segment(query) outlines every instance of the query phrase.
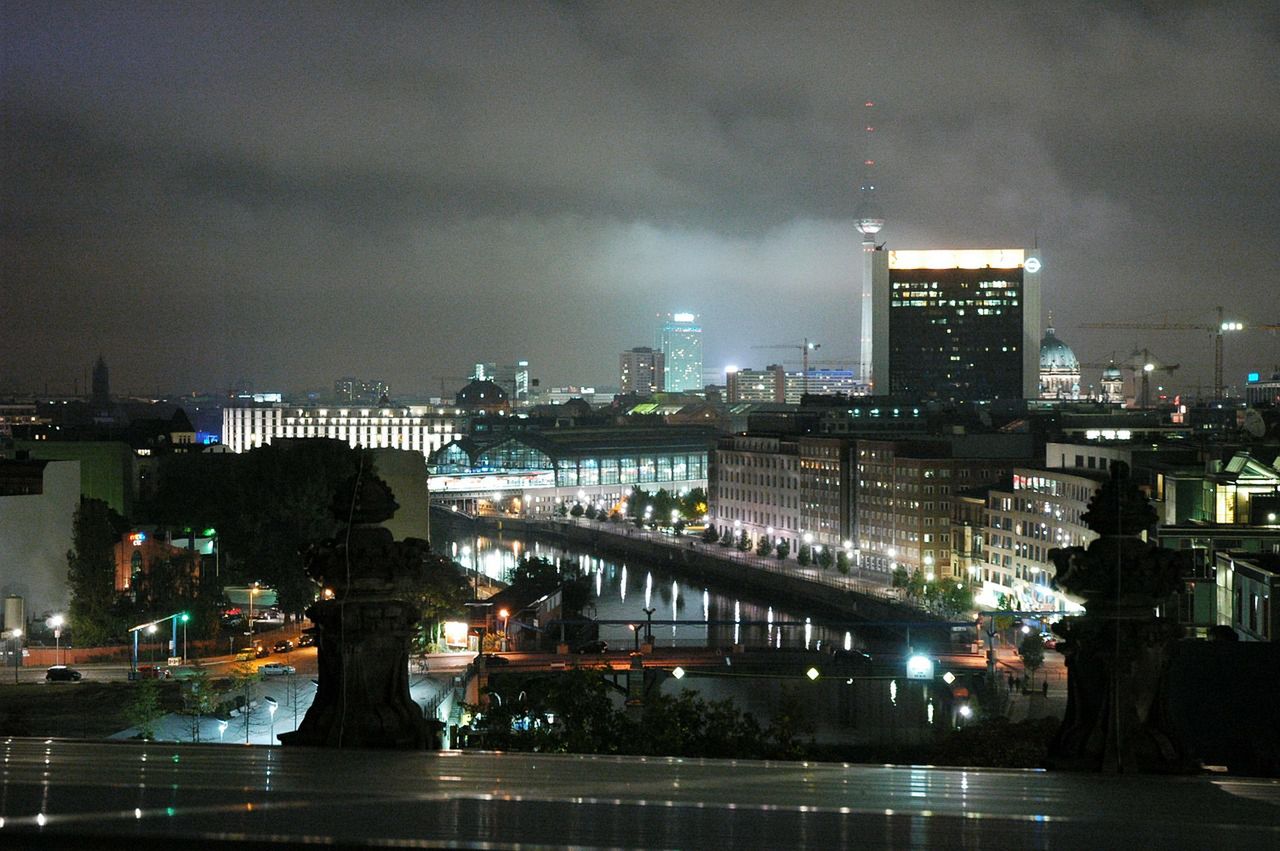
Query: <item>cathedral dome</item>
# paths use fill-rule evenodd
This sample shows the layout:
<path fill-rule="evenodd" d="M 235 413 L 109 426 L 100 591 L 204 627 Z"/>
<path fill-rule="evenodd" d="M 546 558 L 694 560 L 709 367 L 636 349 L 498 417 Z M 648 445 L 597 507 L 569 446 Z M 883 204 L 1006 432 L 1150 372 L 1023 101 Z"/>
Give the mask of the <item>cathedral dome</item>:
<path fill-rule="evenodd" d="M 1057 338 L 1054 333 L 1054 329 L 1050 327 L 1046 331 L 1040 345 L 1040 370 L 1044 372 L 1048 371 L 1078 373 L 1080 368 L 1078 360 L 1070 347 Z"/>

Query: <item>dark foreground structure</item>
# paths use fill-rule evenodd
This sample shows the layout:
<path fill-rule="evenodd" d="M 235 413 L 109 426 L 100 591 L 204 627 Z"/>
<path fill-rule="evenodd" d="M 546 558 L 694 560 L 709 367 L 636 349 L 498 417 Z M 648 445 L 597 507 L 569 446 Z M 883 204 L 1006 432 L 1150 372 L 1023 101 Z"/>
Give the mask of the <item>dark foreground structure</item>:
<path fill-rule="evenodd" d="M 1274 849 L 1280 846 L 1280 782 L 1199 776 L 1144 776 L 799 763 L 381 750 L 375 751 L 8 739 L 0 743 L 0 848 L 289 848 L 307 843 L 341 847 L 464 847 L 565 846 L 629 848 L 1097 848 L 1101 847 Z"/>

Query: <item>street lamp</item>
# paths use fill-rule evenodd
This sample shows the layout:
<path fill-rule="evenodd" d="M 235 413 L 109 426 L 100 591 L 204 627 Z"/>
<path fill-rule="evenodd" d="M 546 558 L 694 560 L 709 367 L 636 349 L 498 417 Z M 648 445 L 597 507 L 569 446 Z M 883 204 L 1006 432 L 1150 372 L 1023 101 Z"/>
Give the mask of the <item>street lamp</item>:
<path fill-rule="evenodd" d="M 502 651 L 506 653 L 508 640 L 507 633 L 507 627 L 509 616 L 509 611 L 504 608 L 497 613 L 503 622 L 502 645 Z"/>
<path fill-rule="evenodd" d="M 267 703 L 270 719 L 270 744 L 274 745 L 276 741 L 274 733 L 274 717 L 278 707 L 278 703 L 272 696 L 265 696 L 263 700 Z"/>
<path fill-rule="evenodd" d="M 61 664 L 60 657 L 60 642 L 61 628 L 64 623 L 63 615 L 55 614 L 48 619 L 46 623 L 53 630 L 55 637 L 55 664 Z"/>
<path fill-rule="evenodd" d="M 9 636 L 14 657 L 14 682 L 16 686 L 19 681 L 19 670 L 21 662 L 21 639 L 23 632 L 21 628 L 16 627 L 9 631 Z"/>
<path fill-rule="evenodd" d="M 184 665 L 187 661 L 187 651 L 188 647 L 187 640 L 187 624 L 190 618 L 189 612 L 182 612 L 179 616 L 179 621 L 181 622 L 183 629 L 183 652 L 182 657 Z"/>

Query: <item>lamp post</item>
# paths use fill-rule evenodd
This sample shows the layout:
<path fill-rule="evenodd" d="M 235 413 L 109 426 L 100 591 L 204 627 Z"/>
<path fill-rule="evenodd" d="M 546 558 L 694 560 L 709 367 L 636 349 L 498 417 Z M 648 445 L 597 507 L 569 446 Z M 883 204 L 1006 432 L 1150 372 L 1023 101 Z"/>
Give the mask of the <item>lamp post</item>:
<path fill-rule="evenodd" d="M 269 742 L 272 746 L 277 742 L 274 733 L 274 717 L 278 707 L 278 703 L 272 696 L 265 696 L 264 700 L 267 704 L 269 712 L 270 722 L 270 737 Z"/>
<path fill-rule="evenodd" d="M 11 647 L 11 651 L 14 657 L 14 684 L 17 685 L 19 681 L 19 670 L 21 662 L 21 639 L 23 632 L 21 628 L 16 627 L 9 631 L 9 636 Z"/>
<path fill-rule="evenodd" d="M 508 639 L 507 634 L 507 627 L 509 616 L 509 612 L 506 608 L 499 610 L 498 613 L 503 622 L 503 627 L 501 643 L 502 652 L 506 652 Z"/>
<path fill-rule="evenodd" d="M 60 641 L 61 629 L 64 623 L 64 617 L 60 614 L 55 614 L 48 619 L 47 624 L 54 632 L 55 640 L 55 664 L 61 664 L 60 657 Z"/>
<path fill-rule="evenodd" d="M 647 619 L 646 624 L 646 634 L 645 643 L 652 646 L 653 642 L 651 626 L 652 616 L 655 612 L 657 608 L 645 608 L 642 610 L 646 615 Z"/>
<path fill-rule="evenodd" d="M 183 652 L 182 656 L 183 664 L 187 663 L 187 652 L 188 648 L 187 637 L 187 624 L 190 618 L 189 613 L 183 612 L 178 617 L 182 625 L 183 631 Z"/>

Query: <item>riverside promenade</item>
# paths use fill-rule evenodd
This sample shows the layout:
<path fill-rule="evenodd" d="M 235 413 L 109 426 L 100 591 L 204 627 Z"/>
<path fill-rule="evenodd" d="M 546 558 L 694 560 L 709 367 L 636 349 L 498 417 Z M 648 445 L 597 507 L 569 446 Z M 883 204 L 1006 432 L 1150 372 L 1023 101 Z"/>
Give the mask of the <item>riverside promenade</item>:
<path fill-rule="evenodd" d="M 793 557 L 783 560 L 702 541 L 693 535 L 674 535 L 615 522 L 586 520 L 581 518 L 525 519 L 490 515 L 467 515 L 433 508 L 432 523 L 449 525 L 454 531 L 535 538 L 572 548 L 660 565 L 691 578 L 713 580 L 774 597 L 815 607 L 834 617 L 877 621 L 946 623 L 940 618 L 903 601 L 885 573 L 850 568 L 848 575 L 833 567 L 799 566 Z"/>

